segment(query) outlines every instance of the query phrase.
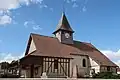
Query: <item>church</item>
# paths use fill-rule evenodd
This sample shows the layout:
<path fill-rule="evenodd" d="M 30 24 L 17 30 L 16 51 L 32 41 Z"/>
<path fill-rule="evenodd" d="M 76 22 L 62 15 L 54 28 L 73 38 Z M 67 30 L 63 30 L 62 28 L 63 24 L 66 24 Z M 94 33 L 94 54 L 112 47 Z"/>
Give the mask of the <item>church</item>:
<path fill-rule="evenodd" d="M 53 32 L 54 36 L 54 37 L 31 33 L 29 38 L 27 46 L 24 57 L 20 59 L 20 66 L 21 75 L 23 75 L 28 78 L 39 78 L 45 75 L 48 77 L 52 78 L 58 77 L 56 78 L 63 77 L 67 77 L 71 78 L 76 77 L 89 77 L 96 73 L 101 72 L 110 72 L 117 73 L 117 70 L 118 66 L 109 59 L 102 53 L 93 45 L 90 43 L 74 40 L 73 36 L 75 32 L 71 27 L 65 14 L 63 12 L 60 20 L 55 31 Z"/>

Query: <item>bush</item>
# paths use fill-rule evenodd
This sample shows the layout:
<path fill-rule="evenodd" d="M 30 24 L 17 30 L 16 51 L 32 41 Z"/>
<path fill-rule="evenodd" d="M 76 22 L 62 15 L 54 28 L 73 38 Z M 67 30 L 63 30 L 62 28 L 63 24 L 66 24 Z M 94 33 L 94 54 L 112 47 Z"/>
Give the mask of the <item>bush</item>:
<path fill-rule="evenodd" d="M 19 75 L 7 74 L 2 74 L 1 73 L 0 78 L 19 78 Z"/>
<path fill-rule="evenodd" d="M 93 78 L 97 78 L 108 79 L 120 79 L 120 75 L 116 74 L 114 74 L 111 72 L 100 72 L 102 73 L 95 74 L 94 73 Z"/>

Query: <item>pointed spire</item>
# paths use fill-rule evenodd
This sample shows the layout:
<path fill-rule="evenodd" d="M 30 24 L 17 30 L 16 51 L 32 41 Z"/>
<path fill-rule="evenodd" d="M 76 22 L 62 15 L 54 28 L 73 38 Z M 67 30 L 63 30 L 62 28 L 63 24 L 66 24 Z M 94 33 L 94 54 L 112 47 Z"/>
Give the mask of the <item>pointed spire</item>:
<path fill-rule="evenodd" d="M 55 32 L 53 32 L 53 34 L 60 30 L 63 30 L 68 31 L 73 33 L 74 32 L 70 26 L 70 25 L 65 15 L 65 11 L 64 13 L 63 11 L 62 16 L 60 20 L 58 26 L 57 24 L 57 28 Z"/>

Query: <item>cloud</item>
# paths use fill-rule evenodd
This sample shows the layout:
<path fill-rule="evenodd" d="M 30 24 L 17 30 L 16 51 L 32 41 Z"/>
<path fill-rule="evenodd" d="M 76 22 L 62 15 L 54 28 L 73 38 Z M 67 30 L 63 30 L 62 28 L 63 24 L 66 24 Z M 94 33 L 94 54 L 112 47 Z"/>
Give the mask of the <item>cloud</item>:
<path fill-rule="evenodd" d="M 19 23 L 14 20 L 12 20 L 13 24 L 17 24 Z"/>
<path fill-rule="evenodd" d="M 19 0 L 0 0 L 0 10 L 6 10 L 15 9 L 19 7 Z"/>
<path fill-rule="evenodd" d="M 7 56 L 6 56 L 1 60 L 0 61 L 0 62 L 4 62 L 5 61 L 10 63 L 12 60 L 17 60 L 17 59 L 16 55 L 14 58 L 12 55 L 13 54 L 7 54 Z"/>
<path fill-rule="evenodd" d="M 101 52 L 107 56 L 107 57 L 118 65 L 120 66 L 120 50 L 116 51 L 108 50 L 101 50 Z"/>
<path fill-rule="evenodd" d="M 117 64 L 120 68 L 120 60 L 119 60 L 114 63 Z"/>
<path fill-rule="evenodd" d="M 0 16 L 3 15 L 3 12 L 4 11 L 0 10 Z"/>
<path fill-rule="evenodd" d="M 0 10 L 9 10 L 18 8 L 22 6 L 23 5 L 27 5 L 27 6 L 31 4 L 40 4 L 44 1 L 42 0 L 0 0 Z"/>
<path fill-rule="evenodd" d="M 87 10 L 88 9 L 84 6 L 82 9 L 83 12 L 86 12 Z"/>
<path fill-rule="evenodd" d="M 53 13 L 53 8 L 49 8 L 51 12 L 52 11 Z"/>
<path fill-rule="evenodd" d="M 33 21 L 26 21 L 25 20 L 24 25 L 26 28 L 30 27 L 28 28 L 32 27 L 33 30 L 42 30 L 42 29 L 39 24 L 38 24 Z"/>
<path fill-rule="evenodd" d="M 0 10 L 0 25 L 11 24 L 12 22 L 11 12 L 8 10 Z"/>
<path fill-rule="evenodd" d="M 39 26 L 41 25 L 35 25 L 34 27 L 33 25 L 33 30 L 41 30 L 43 29 Z"/>
<path fill-rule="evenodd" d="M 0 25 L 9 24 L 12 22 L 12 18 L 11 17 L 7 15 L 2 15 L 4 16 L 0 16 Z"/>
<path fill-rule="evenodd" d="M 13 18 L 11 17 L 12 15 L 11 14 L 11 10 L 14 10 L 19 8 L 23 6 L 24 5 L 29 6 L 31 4 L 42 4 L 43 0 L 0 0 L 0 25 L 9 24 L 12 22 Z M 42 6 L 45 7 L 47 7 L 47 5 Z"/>
<path fill-rule="evenodd" d="M 2 40 L 0 40 L 0 43 L 2 43 Z"/>
<path fill-rule="evenodd" d="M 84 4 L 87 4 L 88 2 L 88 0 L 85 0 Z"/>
<path fill-rule="evenodd" d="M 76 2 L 78 0 L 63 0 L 68 3 L 72 2 Z"/>
<path fill-rule="evenodd" d="M 41 7 L 39 8 L 48 8 L 48 6 L 44 4 L 39 6 Z"/>
<path fill-rule="evenodd" d="M 24 25 L 26 28 L 31 27 L 31 25 L 34 25 L 36 23 L 33 21 L 26 21 L 25 20 Z"/>
<path fill-rule="evenodd" d="M 71 0 L 71 2 L 76 2 L 78 0 Z"/>
<path fill-rule="evenodd" d="M 120 50 L 116 51 L 117 52 L 110 50 L 101 50 L 102 54 L 103 53 L 110 58 L 115 59 L 113 60 L 120 58 Z"/>
<path fill-rule="evenodd" d="M 79 6 L 75 3 L 73 3 L 72 7 L 75 8 Z"/>
<path fill-rule="evenodd" d="M 14 60 L 17 60 L 23 57 L 24 55 L 24 53 L 21 54 L 17 56 L 13 55 L 11 54 L 13 53 L 0 53 L 0 62 L 5 62 L 5 61 L 10 63 L 11 62 Z"/>
<path fill-rule="evenodd" d="M 86 6 L 88 2 L 88 0 L 84 0 L 84 2 L 82 6 L 81 5 L 82 9 L 82 12 L 86 12 L 87 10 Z"/>
<path fill-rule="evenodd" d="M 86 12 L 87 10 L 86 6 L 88 2 L 88 0 L 79 0 L 81 1 L 77 0 L 64 0 L 64 2 L 70 4 L 71 5 L 72 3 L 72 7 L 75 8 L 80 8 L 81 13 L 82 12 Z"/>
<path fill-rule="evenodd" d="M 24 25 L 27 29 L 28 26 L 28 23 L 30 22 L 26 21 L 25 20 Z"/>
<path fill-rule="evenodd" d="M 70 0 L 63 0 L 66 1 L 68 3 L 70 3 Z"/>
<path fill-rule="evenodd" d="M 77 0 L 65 0 L 63 1 L 69 4 L 73 3 L 72 4 L 72 7 L 75 8 L 79 7 L 78 3 L 77 5 Z M 64 4 L 65 4 L 65 3 L 64 2 Z"/>

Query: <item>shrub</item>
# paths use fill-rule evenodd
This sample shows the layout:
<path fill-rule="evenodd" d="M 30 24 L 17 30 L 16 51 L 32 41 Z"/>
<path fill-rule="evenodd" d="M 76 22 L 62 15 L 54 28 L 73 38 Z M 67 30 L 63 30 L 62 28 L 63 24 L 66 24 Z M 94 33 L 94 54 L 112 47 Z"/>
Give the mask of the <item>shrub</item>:
<path fill-rule="evenodd" d="M 111 73 L 113 72 L 102 72 L 100 73 L 95 74 L 94 73 L 93 78 L 97 78 L 108 79 L 120 79 L 120 75 L 116 74 Z"/>

